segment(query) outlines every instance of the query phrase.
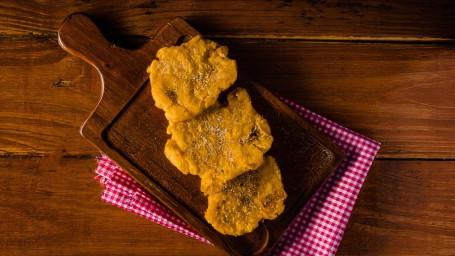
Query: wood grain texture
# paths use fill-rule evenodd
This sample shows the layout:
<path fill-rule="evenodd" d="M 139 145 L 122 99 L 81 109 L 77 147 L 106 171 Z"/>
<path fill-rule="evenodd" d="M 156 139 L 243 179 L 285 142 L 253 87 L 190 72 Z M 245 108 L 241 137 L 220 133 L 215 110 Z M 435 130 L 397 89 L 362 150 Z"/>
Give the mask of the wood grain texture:
<path fill-rule="evenodd" d="M 376 161 L 373 166 L 360 193 L 359 197 L 352 214 L 339 249 L 337 255 L 452 255 L 455 251 L 455 192 L 454 188 L 455 180 L 455 161 Z"/>
<path fill-rule="evenodd" d="M 229 5 L 222 1 L 158 1 L 146 0 L 124 1 L 86 1 L 82 0 L 60 1 L 43 0 L 25 1 L 4 0 L 0 5 L 0 20 L 2 35 L 26 35 L 30 33 L 54 36 L 62 20 L 72 12 L 85 12 L 97 19 L 108 37 L 122 35 L 152 36 L 161 25 L 176 16 L 182 16 L 198 29 L 201 33 L 220 36 L 265 37 L 285 37 L 315 39 L 407 40 L 455 40 L 455 4 L 449 0 L 440 1 L 436 4 L 432 1 L 411 1 L 407 0 L 389 1 L 370 0 L 366 2 L 361 0 L 349 1 L 322 0 L 302 1 L 229 1 Z"/>
<path fill-rule="evenodd" d="M 42 39 L 35 38 L 26 40 L 16 39 L 0 40 L 0 133 L 0 155 L 40 155 L 54 153 L 88 155 L 100 154 L 86 140 L 79 135 L 80 126 L 95 106 L 101 92 L 99 75 L 91 66 L 76 58 L 70 58 L 58 45 L 55 39 Z"/>
<path fill-rule="evenodd" d="M 345 126 L 382 142 L 378 157 L 409 158 L 455 158 L 455 134 L 453 130 L 455 123 L 455 93 L 453 89 L 455 82 L 455 49 L 450 45 L 420 44 L 406 44 L 286 41 L 239 39 L 216 39 L 230 47 L 230 55 L 237 60 L 240 69 L 271 90 L 291 99 L 304 106 Z M 96 104 L 100 94 L 100 82 L 98 73 L 89 65 L 64 53 L 54 39 L 0 39 L 0 83 L 2 87 L 0 94 L 0 137 L 2 154 L 51 154 L 56 153 L 93 155 L 99 153 L 78 134 L 79 128 Z"/>
<path fill-rule="evenodd" d="M 352 129 L 384 142 L 379 154 L 380 159 L 405 158 L 409 161 L 376 160 L 363 188 L 337 255 L 452 255 L 454 250 L 454 161 L 435 161 L 435 159 L 455 159 L 453 124 L 454 92 L 454 1 L 375 1 L 229 1 L 155 1 L 149 0 L 113 1 L 88 1 L 84 0 L 54 1 L 47 0 L 29 1 L 0 0 L 0 231 L 0 254 L 11 255 L 223 255 L 219 250 L 99 201 L 101 189 L 93 178 L 96 164 L 90 159 L 79 158 L 97 155 L 98 151 L 78 135 L 79 128 L 99 99 L 99 76 L 93 68 L 61 50 L 57 42 L 57 30 L 64 17 L 75 11 L 85 11 L 95 18 L 107 37 L 120 45 L 137 46 L 167 21 L 177 15 L 185 18 L 202 33 L 228 45 L 243 71 L 273 90 Z M 366 40 L 387 41 L 394 44 L 367 44 Z M 427 41 L 440 42 L 445 44 L 414 44 Z"/>
<path fill-rule="evenodd" d="M 94 159 L 84 159 L 53 157 L 39 157 L 19 159 L 0 159 L 0 220 L 0 249 L 3 255 L 215 255 L 223 255 L 221 250 L 173 231 L 133 214 L 99 201 L 102 189 L 97 181 L 93 180 L 96 163 Z M 454 207 L 455 190 L 453 190 L 455 161 L 400 161 L 378 160 L 373 165 L 355 207 L 337 255 L 450 255 L 455 249 L 455 230 Z"/>
<path fill-rule="evenodd" d="M 94 180 L 96 164 L 95 159 L 65 158 L 51 156 L 18 159 L 8 158 L 0 158 L 0 224 L 0 250 L 2 255 L 171 255 L 225 255 L 222 251 L 214 247 L 161 226 L 150 221 L 100 201 L 102 188 L 98 181 Z"/>

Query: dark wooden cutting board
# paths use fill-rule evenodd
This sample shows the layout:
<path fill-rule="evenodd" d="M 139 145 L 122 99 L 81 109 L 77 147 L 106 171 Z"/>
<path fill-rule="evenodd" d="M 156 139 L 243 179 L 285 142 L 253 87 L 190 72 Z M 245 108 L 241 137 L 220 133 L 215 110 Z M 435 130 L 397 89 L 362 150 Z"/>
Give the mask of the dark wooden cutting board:
<path fill-rule="evenodd" d="M 195 176 L 182 174 L 168 161 L 164 154 L 164 146 L 169 136 L 165 133 L 168 123 L 162 110 L 156 108 L 150 93 L 151 89 L 146 70 L 154 58 L 158 49 L 178 44 L 200 34 L 179 17 L 164 25 L 152 39 L 140 48 L 135 50 L 126 50 L 109 43 L 102 35 L 94 23 L 84 14 L 76 13 L 66 17 L 58 32 L 60 46 L 70 53 L 92 64 L 100 72 L 102 95 L 98 105 L 81 128 L 81 134 L 102 151 L 126 171 L 147 190 L 201 234 L 213 243 L 234 255 L 266 255 L 313 194 L 344 158 L 344 152 L 262 86 L 241 74 L 232 88 L 240 86 L 247 89 L 255 109 L 267 119 L 270 124 L 274 141 L 271 149 L 267 154 L 274 156 L 281 169 L 284 187 L 288 195 L 285 201 L 285 211 L 273 221 L 266 220 L 252 233 L 237 237 L 222 235 L 215 230 L 205 221 L 204 214 L 207 207 L 207 198 L 199 191 L 200 179 Z M 220 100 L 224 100 L 225 94 L 220 96 Z"/>

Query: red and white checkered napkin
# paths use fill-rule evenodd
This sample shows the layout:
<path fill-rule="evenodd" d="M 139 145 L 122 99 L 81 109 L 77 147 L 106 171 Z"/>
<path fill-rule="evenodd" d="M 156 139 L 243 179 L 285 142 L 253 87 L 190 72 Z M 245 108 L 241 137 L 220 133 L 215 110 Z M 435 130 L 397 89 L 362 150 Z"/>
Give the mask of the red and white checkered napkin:
<path fill-rule="evenodd" d="M 281 99 L 296 110 L 302 117 L 310 122 L 330 138 L 345 151 L 346 157 L 336 171 L 331 175 L 323 186 L 318 190 L 289 227 L 273 250 L 273 255 L 334 255 L 340 243 L 356 199 L 376 154 L 380 147 L 379 143 L 345 128 L 298 105 L 286 99 Z M 107 157 L 103 156 L 98 160 L 97 177 L 105 189 L 101 199 L 120 208 L 130 211 L 164 226 L 207 243 L 211 243 L 201 236 L 171 211 L 162 205 L 152 196 L 143 190 L 137 183 Z"/>

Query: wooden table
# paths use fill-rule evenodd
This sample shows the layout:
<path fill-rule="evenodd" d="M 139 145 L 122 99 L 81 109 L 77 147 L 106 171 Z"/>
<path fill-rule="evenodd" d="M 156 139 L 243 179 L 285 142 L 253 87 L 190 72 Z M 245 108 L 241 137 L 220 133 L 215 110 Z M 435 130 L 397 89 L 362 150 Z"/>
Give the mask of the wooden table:
<path fill-rule="evenodd" d="M 182 235 L 100 201 L 102 188 L 94 178 L 95 159 L 100 153 L 79 135 L 79 128 L 97 102 L 100 95 L 99 76 L 91 66 L 63 51 L 57 44 L 57 30 L 64 17 L 73 12 L 82 11 L 93 17 L 109 39 L 124 47 L 137 47 L 173 16 L 182 16 L 207 37 L 229 46 L 231 56 L 238 61 L 239 68 L 270 89 L 336 122 L 381 142 L 382 146 L 358 199 L 337 255 L 453 255 L 455 250 L 455 4 L 451 1 L 316 1 L 157 1 L 65 1 L 18 1 L 2 0 L 0 6 L 0 255 L 219 255 L 223 253 L 218 249 Z"/>

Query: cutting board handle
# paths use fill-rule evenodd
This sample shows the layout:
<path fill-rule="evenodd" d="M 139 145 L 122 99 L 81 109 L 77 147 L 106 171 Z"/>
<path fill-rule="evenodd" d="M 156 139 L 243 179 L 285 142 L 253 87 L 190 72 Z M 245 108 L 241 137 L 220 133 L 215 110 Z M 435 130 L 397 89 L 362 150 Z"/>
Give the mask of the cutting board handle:
<path fill-rule="evenodd" d="M 101 79 L 101 97 L 97 107 L 84 125 L 80 132 L 85 136 L 89 136 L 89 133 L 95 133 L 88 130 L 88 121 L 96 119 L 93 114 L 97 113 L 97 118 L 108 124 L 114 117 L 114 113 L 118 113 L 146 81 L 149 78 L 145 68 L 149 65 L 155 57 L 159 48 L 174 45 L 185 37 L 190 38 L 200 34 L 190 26 L 180 17 L 175 18 L 163 26 L 156 34 L 156 35 L 141 47 L 135 50 L 129 50 L 116 46 L 108 41 L 100 31 L 93 21 L 85 14 L 81 13 L 74 13 L 65 18 L 60 27 L 58 33 L 58 40 L 61 47 L 69 53 L 84 60 L 94 66 L 99 72 Z M 96 109 L 103 109 L 108 111 L 96 111 Z"/>
<path fill-rule="evenodd" d="M 64 20 L 58 32 L 58 40 L 61 47 L 66 51 L 88 62 L 100 70 L 106 59 L 106 57 L 111 58 L 108 54 L 112 52 L 112 48 L 116 46 L 110 44 L 102 34 L 97 27 L 89 17 L 82 13 L 73 13 Z"/>

